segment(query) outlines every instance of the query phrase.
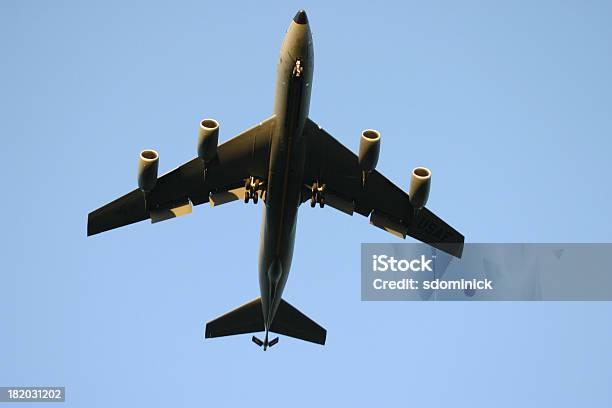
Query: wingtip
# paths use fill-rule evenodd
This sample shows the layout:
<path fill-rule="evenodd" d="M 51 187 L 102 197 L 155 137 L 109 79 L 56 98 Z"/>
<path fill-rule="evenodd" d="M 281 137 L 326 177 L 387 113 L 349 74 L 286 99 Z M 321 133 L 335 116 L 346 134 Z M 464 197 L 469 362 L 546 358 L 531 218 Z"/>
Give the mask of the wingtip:
<path fill-rule="evenodd" d="M 465 244 L 461 243 L 458 248 L 458 249 L 455 254 L 456 258 L 461 259 L 463 252 L 464 245 Z"/>
<path fill-rule="evenodd" d="M 98 231 L 95 230 L 92 222 L 92 214 L 94 213 L 90 213 L 88 214 L 87 225 L 87 235 L 88 237 L 96 234 L 100 231 Z"/>
<path fill-rule="evenodd" d="M 212 338 L 212 334 L 210 329 L 209 331 L 209 323 L 207 323 L 205 327 L 205 336 L 203 337 L 208 338 Z"/>
<path fill-rule="evenodd" d="M 88 214 L 87 223 L 87 235 L 88 237 L 92 235 L 93 235 L 93 233 L 91 225 L 91 213 Z"/>

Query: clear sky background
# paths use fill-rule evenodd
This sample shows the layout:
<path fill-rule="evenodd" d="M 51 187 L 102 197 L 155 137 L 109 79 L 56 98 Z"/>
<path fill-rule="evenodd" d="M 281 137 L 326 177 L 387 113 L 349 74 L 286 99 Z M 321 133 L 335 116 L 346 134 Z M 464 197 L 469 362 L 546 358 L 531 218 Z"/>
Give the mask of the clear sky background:
<path fill-rule="evenodd" d="M 331 209 L 301 207 L 293 268 L 283 297 L 329 330 L 324 348 L 282 336 L 279 345 L 265 354 L 251 343 L 249 335 L 203 341 L 205 322 L 259 295 L 257 261 L 261 205 L 199 206 L 189 216 L 154 225 L 142 223 L 86 239 L 86 213 L 136 187 L 136 159 L 141 148 L 158 149 L 162 173 L 196 156 L 197 124 L 205 116 L 220 120 L 222 141 L 271 115 L 276 61 L 285 30 L 298 8 L 306 8 L 312 27 L 316 58 L 310 116 L 355 152 L 363 128 L 379 128 L 383 136 L 379 170 L 407 189 L 410 170 L 417 165 L 430 166 L 434 175 L 429 207 L 466 235 L 468 242 L 611 242 L 612 3 L 604 1 L 293 2 L 18 1 L 0 0 L 0 169 L 2 173 L 0 247 L 0 385 L 66 385 L 69 407 L 267 406 L 572 407 L 612 407 L 612 304 L 603 302 L 477 303 L 360 302 L 359 250 L 361 242 L 398 242 L 360 216 L 349 217 Z"/>

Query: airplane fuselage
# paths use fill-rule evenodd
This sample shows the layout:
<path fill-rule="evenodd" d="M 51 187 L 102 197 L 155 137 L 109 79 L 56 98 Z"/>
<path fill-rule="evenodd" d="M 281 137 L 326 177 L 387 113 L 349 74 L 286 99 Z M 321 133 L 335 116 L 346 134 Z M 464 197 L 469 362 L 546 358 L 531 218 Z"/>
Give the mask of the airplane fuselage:
<path fill-rule="evenodd" d="M 283 290 L 287 280 L 292 260 L 298 210 L 301 201 L 306 141 L 302 136 L 304 125 L 308 116 L 313 72 L 313 52 L 311 32 L 306 16 L 298 14 L 289 26 L 282 45 L 278 66 L 274 110 L 275 122 L 271 140 L 269 170 L 261 233 L 259 268 L 259 280 L 266 333 L 271 325 L 280 302 Z"/>

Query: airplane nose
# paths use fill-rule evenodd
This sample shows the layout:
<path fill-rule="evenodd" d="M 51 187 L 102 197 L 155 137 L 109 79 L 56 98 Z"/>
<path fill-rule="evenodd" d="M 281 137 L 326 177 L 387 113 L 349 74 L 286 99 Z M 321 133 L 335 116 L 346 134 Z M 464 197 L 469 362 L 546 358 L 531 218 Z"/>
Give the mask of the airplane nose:
<path fill-rule="evenodd" d="M 308 19 L 305 10 L 302 9 L 297 12 L 293 19 L 294 22 L 298 24 L 308 24 Z"/>

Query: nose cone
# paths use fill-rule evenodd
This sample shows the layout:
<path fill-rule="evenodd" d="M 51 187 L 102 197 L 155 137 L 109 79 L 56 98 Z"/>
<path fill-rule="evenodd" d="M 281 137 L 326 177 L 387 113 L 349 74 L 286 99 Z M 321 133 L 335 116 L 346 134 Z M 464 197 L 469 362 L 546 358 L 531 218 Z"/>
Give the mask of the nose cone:
<path fill-rule="evenodd" d="M 308 19 L 305 10 L 299 10 L 296 14 L 293 19 L 294 22 L 298 24 L 308 24 Z"/>

